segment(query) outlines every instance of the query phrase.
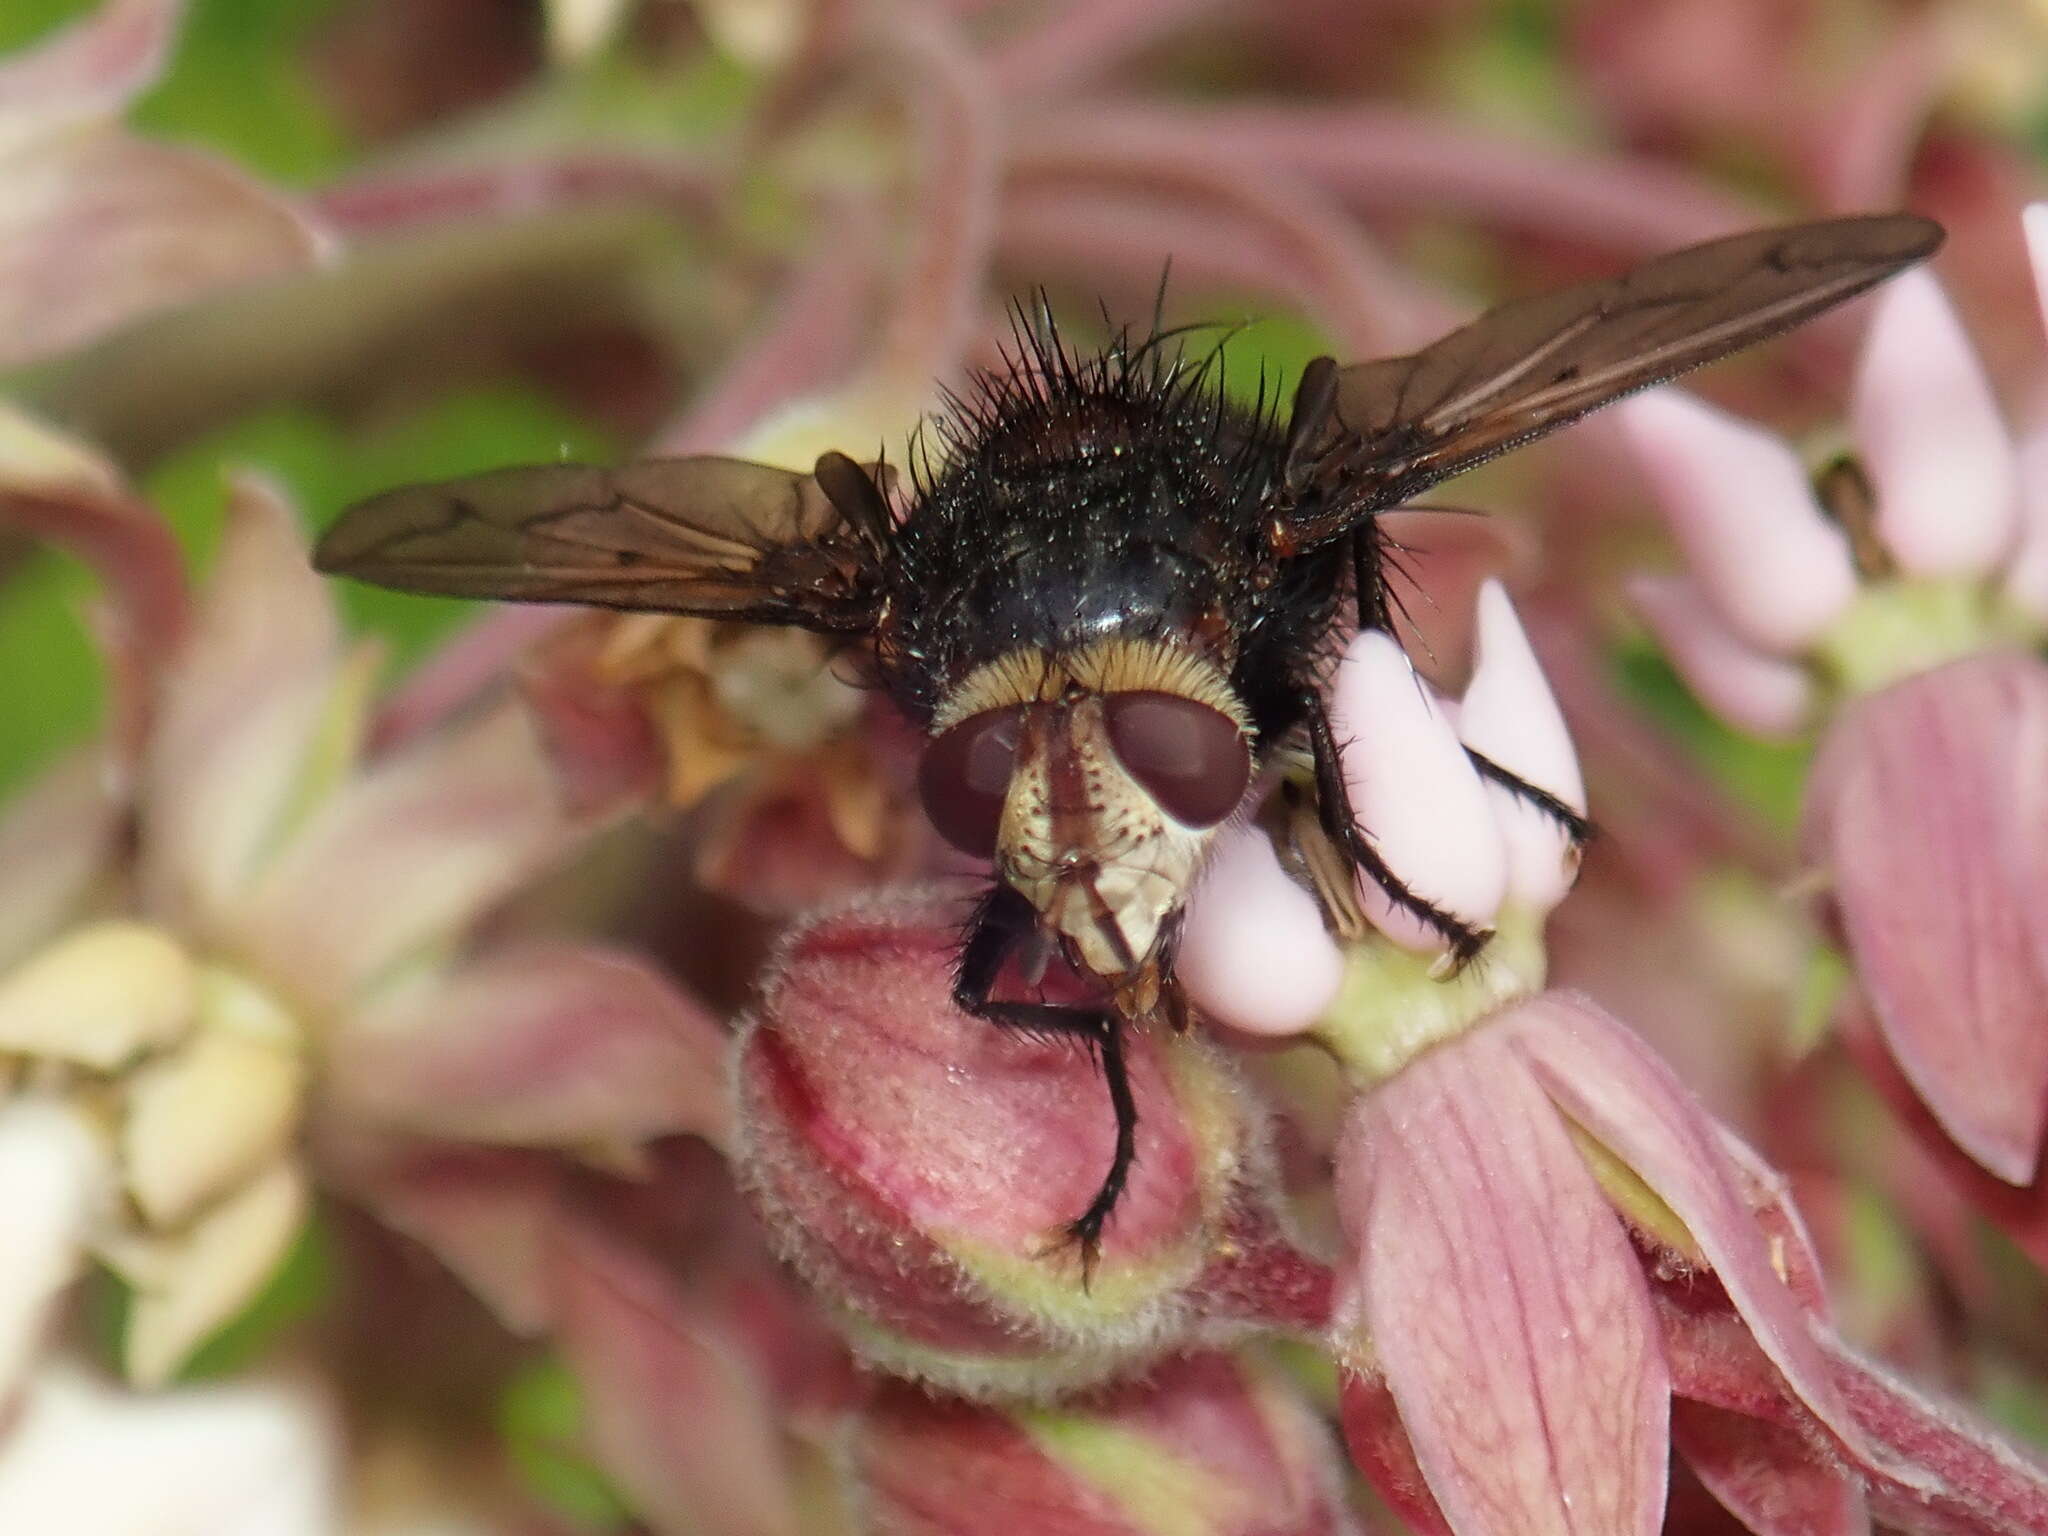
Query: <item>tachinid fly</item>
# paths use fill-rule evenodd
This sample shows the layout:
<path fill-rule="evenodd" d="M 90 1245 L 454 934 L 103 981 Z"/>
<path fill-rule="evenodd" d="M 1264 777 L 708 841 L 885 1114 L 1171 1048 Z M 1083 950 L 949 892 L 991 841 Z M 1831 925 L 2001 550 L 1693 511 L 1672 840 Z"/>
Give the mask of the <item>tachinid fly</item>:
<path fill-rule="evenodd" d="M 1467 959 L 1487 938 L 1409 891 L 1385 868 L 1351 812 L 1317 678 L 1341 626 L 1391 627 L 1388 542 L 1375 516 L 1469 467 L 1623 396 L 1791 327 L 1929 256 L 1943 237 L 1932 221 L 1901 215 L 1841 219 L 1735 236 L 1659 258 L 1622 277 L 1507 303 L 1417 354 L 1355 365 L 1311 362 L 1282 418 L 1227 407 L 1207 369 L 1181 367 L 1158 337 L 1079 359 L 1049 332 L 1021 334 L 1017 368 L 991 377 L 941 425 L 942 463 L 900 495 L 893 478 L 828 452 L 809 475 L 716 456 L 647 461 L 612 470 L 565 465 L 518 468 L 380 495 L 352 509 L 319 545 L 319 568 L 398 588 L 455 595 L 672 612 L 812 630 L 863 651 L 875 679 L 928 734 L 918 784 L 925 810 L 949 843 L 993 860 L 995 882 L 965 932 L 954 991 L 959 1006 L 996 1024 L 1078 1036 L 1098 1051 L 1120 1130 L 1112 1166 L 1069 1232 L 1090 1260 L 1130 1167 L 1136 1118 L 1121 1051 L 1126 1023 L 1187 1024 L 1171 964 L 1182 905 L 1216 831 L 1280 754 L 1301 759 L 1325 868 L 1372 878 Z M 1003 978 L 1039 974 L 1054 953 L 1098 989 L 1093 1005 L 1014 1000 Z M 1478 768 L 1584 832 L 1565 807 L 1482 760 Z"/>

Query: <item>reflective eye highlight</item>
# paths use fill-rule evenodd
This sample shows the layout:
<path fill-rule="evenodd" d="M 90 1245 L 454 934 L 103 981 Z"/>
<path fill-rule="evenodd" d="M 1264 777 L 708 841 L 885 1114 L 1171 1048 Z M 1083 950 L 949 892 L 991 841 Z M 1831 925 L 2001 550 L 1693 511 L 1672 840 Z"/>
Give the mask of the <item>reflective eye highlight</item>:
<path fill-rule="evenodd" d="M 1024 707 L 1012 706 L 971 715 L 943 732 L 927 746 L 919 768 L 918 789 L 925 811 L 940 835 L 961 851 L 986 858 L 995 851 L 1004 802 L 1023 725 Z"/>
<path fill-rule="evenodd" d="M 1226 818 L 1242 799 L 1251 778 L 1250 748 L 1236 722 L 1214 709 L 1178 695 L 1150 690 L 1111 695 L 1104 705 L 1108 736 L 1120 762 L 1168 814 L 1189 827 L 1210 827 Z"/>

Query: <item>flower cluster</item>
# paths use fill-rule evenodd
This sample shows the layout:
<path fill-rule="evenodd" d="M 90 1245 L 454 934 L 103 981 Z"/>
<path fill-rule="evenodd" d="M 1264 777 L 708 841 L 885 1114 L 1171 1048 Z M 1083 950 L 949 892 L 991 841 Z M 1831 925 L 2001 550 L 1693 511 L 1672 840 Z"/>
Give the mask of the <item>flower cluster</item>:
<path fill-rule="evenodd" d="M 88 575 L 100 720 L 29 768 L 0 716 L 0 1530 L 958 1535 L 1261 1536 L 2048 1531 L 2048 1469 L 2021 1442 L 2042 1411 L 2041 1272 L 2048 1267 L 2048 435 L 2004 424 L 2044 356 L 2010 226 L 2040 176 L 2015 146 L 2040 90 L 2001 65 L 2026 29 L 1979 6 L 1584 4 L 1566 21 L 1487 23 L 1461 5 L 561 0 L 538 9 L 369 4 L 312 23 L 272 0 L 109 0 L 43 37 L 1 18 L 0 152 L 0 580 L 1 671 L 31 690 Z M 1137 1157 L 1098 1247 L 1067 1239 L 1117 1151 L 1114 1080 L 1082 1041 L 992 1025 L 956 1003 L 960 938 L 989 870 L 943 847 L 917 808 L 920 733 L 868 690 L 851 647 L 696 617 L 373 607 L 309 570 L 309 529 L 387 484 L 581 452 L 729 453 L 806 470 L 829 447 L 905 477 L 938 451 L 917 426 L 1003 351 L 1012 287 L 1168 323 L 1241 303 L 1292 318 L 1230 340 L 1222 387 L 1267 402 L 1312 351 L 1370 357 L 1426 342 L 1477 302 L 1447 271 L 1506 292 L 1767 220 L 1711 168 L 1736 162 L 1786 204 L 1926 206 L 1952 227 L 1945 262 L 1784 343 L 1796 380 L 1733 368 L 1629 400 L 1502 482 L 1502 517 L 1420 508 L 1383 515 L 1396 629 L 1337 636 L 1323 680 L 1344 786 L 1384 882 L 1339 858 L 1286 751 L 1217 834 L 1176 942 L 1194 1029 L 1124 1031 Z M 1747 794 L 1757 763 L 1797 783 L 1804 810 L 1780 827 Z M 1642 575 L 1654 503 L 1677 557 Z M 2024 224 L 2048 295 L 2048 203 Z M 1763 422 L 1845 417 L 1796 445 Z"/>

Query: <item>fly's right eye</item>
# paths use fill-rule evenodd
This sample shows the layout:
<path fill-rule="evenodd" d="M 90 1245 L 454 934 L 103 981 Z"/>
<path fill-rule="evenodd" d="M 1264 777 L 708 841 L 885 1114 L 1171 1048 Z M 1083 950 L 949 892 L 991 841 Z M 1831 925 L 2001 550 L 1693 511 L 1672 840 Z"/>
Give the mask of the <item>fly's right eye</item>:
<path fill-rule="evenodd" d="M 1003 808 L 1023 723 L 1023 707 L 1015 706 L 974 714 L 942 732 L 925 749 L 918 775 L 919 794 L 927 815 L 942 837 L 961 851 L 981 857 L 992 856 L 997 842 Z"/>

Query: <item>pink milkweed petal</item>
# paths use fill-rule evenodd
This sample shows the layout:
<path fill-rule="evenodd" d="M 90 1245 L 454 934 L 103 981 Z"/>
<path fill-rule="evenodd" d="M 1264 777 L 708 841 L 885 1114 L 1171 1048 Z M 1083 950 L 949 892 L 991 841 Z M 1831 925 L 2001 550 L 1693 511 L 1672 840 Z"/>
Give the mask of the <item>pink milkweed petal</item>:
<path fill-rule="evenodd" d="M 2032 431 L 2018 446 L 2017 457 L 2021 502 L 2021 526 L 2018 544 L 2006 573 L 2003 590 L 2007 597 L 2038 620 L 2048 621 L 2048 425 Z M 2048 243 L 2048 231 L 2041 238 Z"/>
<path fill-rule="evenodd" d="M 564 1171 L 557 1157 L 528 1149 L 411 1143 L 363 1133 L 355 1124 L 338 1132 L 330 1123 L 319 1145 L 323 1184 L 365 1207 L 383 1223 L 426 1249 L 474 1294 L 509 1332 L 523 1336 L 540 1333 L 551 1317 L 546 1257 Z"/>
<path fill-rule="evenodd" d="M 1269 835 L 1256 826 L 1234 825 L 1221 830 L 1188 907 L 1176 960 L 1176 973 L 1194 1003 L 1217 1022 L 1256 1035 L 1295 1035 L 1311 1027 L 1334 1000 L 1343 977 L 1344 956 L 1325 928 L 1315 897 L 1281 869 Z"/>
<path fill-rule="evenodd" d="M 1638 1258 L 1557 1113 L 1504 1034 L 1483 1028 L 1419 1057 L 1359 1102 L 1338 1149 L 1338 1205 L 1356 1254 L 1353 1281 L 1364 1323 L 1429 1484 L 1453 1529 L 1468 1533 L 1647 1533 L 1657 1531 L 1665 1498 L 1669 1382 Z"/>
<path fill-rule="evenodd" d="M 91 15 L 47 37 L 34 46 L 0 62 L 0 154 L 26 140 L 78 123 L 117 116 L 136 95 L 161 76 L 184 5 L 181 0 L 111 0 Z"/>
<path fill-rule="evenodd" d="M 337 687 L 342 643 L 330 592 L 312 568 L 294 513 L 269 482 L 245 475 L 232 484 L 226 532 L 197 622 L 169 669 L 144 771 L 146 806 L 143 872 L 145 895 L 152 908 L 209 935 L 216 931 L 278 833 Z"/>
<path fill-rule="evenodd" d="M 1416 1536 L 1450 1536 L 1451 1530 L 1430 1489 L 1384 1376 L 1348 1371 L 1343 1377 L 1341 1395 L 1341 1421 L 1352 1464 L 1381 1498 Z"/>
<path fill-rule="evenodd" d="M 585 1390 L 590 1442 L 602 1464 L 620 1483 L 653 1530 L 684 1536 L 779 1536 L 799 1530 L 795 1493 L 769 1380 L 729 1316 L 676 1284 L 657 1264 L 590 1222 L 567 1219 L 556 1227 L 549 1267 L 557 1347 Z"/>
<path fill-rule="evenodd" d="M 1908 679 L 1862 701 L 1836 724 L 1811 788 L 1805 839 L 1832 876 L 1834 909 L 1885 1038 L 1913 1085 L 1955 1141 L 1994 1174 L 2014 1184 L 2030 1182 L 2039 1160 L 2048 1108 L 2048 977 L 2043 918 L 2028 907 L 2048 880 L 2038 866 L 2045 840 L 2025 809 L 2039 815 L 2040 744 L 2048 737 L 2048 668 L 2031 656 L 1985 654 Z"/>
<path fill-rule="evenodd" d="M 1693 693 L 1720 717 L 1740 729 L 1771 739 L 1797 734 L 1811 720 L 1816 694 L 1812 678 L 1798 665 L 1753 649 L 1728 630 L 1687 578 L 1640 575 L 1627 581 L 1628 597 Z"/>
<path fill-rule="evenodd" d="M 303 211 L 226 163 L 191 149 L 138 139 L 113 126 L 89 126 L 18 148 L 0 160 L 0 180 L 8 194 L 0 204 L 0 366 L 11 367 L 83 345 L 149 313 L 193 300 L 226 287 L 308 270 L 329 258 L 333 242 Z"/>
<path fill-rule="evenodd" d="M 1912 575 L 1982 575 L 2007 556 L 2016 531 L 2018 490 L 2012 442 L 1975 351 L 1935 277 L 1924 271 L 1909 271 L 1884 287 L 1876 297 L 1852 400 L 1852 432 L 1877 496 L 1877 532 L 1902 569 Z"/>
<path fill-rule="evenodd" d="M 95 617 L 98 641 L 108 658 L 112 694 L 109 734 L 123 759 L 132 753 L 143 734 L 159 675 L 182 640 L 189 619 L 190 598 L 183 556 L 168 523 L 134 496 L 117 468 L 96 448 L 0 402 L 0 521 L 68 551 L 91 567 L 106 597 Z"/>
<path fill-rule="evenodd" d="M 1673 1444 L 1714 1497 L 1757 1536 L 1868 1536 L 1870 1519 L 1859 1486 L 1792 1429 L 1682 1398 L 1672 1405 Z"/>
<path fill-rule="evenodd" d="M 1763 1351 L 1802 1401 L 1836 1434 L 1853 1443 L 1858 1431 L 1834 1390 L 1808 1327 L 1808 1313 L 1774 1267 L 1765 1232 L 1743 1194 L 1744 1179 L 1727 1150 L 1721 1130 L 1663 1062 L 1628 1029 L 1589 1000 L 1574 994 L 1547 993 L 1518 1005 L 1509 1013 L 1518 1047 L 1552 1097 L 1576 1123 L 1625 1163 L 1683 1222 Z"/>
<path fill-rule="evenodd" d="M 1371 630 L 1360 633 L 1349 646 L 1331 690 L 1330 709 L 1352 807 L 1368 839 L 1393 874 L 1417 894 L 1468 923 L 1483 926 L 1492 920 L 1506 891 L 1506 852 L 1482 783 L 1437 699 L 1415 673 L 1393 637 Z M 1360 878 L 1361 893 L 1373 922 L 1399 944 L 1424 951 L 1443 947 L 1441 935 L 1393 903 L 1370 879 Z"/>
<path fill-rule="evenodd" d="M 1716 410 L 1679 389 L 1649 391 L 1617 406 L 1617 414 L 1706 598 L 1735 634 L 1760 651 L 1789 655 L 1805 649 L 1840 615 L 1857 592 L 1855 569 L 1846 539 L 1823 515 L 1814 498 L 1806 468 L 1792 448 L 1775 435 Z"/>
<path fill-rule="evenodd" d="M 414 1132 L 464 1141 L 567 1146 L 638 1141 L 652 1135 L 684 1131 L 722 1140 L 728 1113 L 725 1090 L 726 1035 L 711 1016 L 638 956 L 592 946 L 538 943 L 490 954 L 442 978 L 430 979 L 363 1015 L 337 1019 L 324 1037 L 326 1085 L 356 1110 Z"/>
<path fill-rule="evenodd" d="M 316 811 L 247 894 L 237 923 L 237 940 L 308 996 L 341 1001 L 404 962 L 447 942 L 559 853 L 568 831 L 554 780 L 523 707 L 509 700 L 379 762 Z"/>
<path fill-rule="evenodd" d="M 4 973 L 76 915 L 89 889 L 115 851 L 123 802 L 118 772 L 100 752 L 88 749 L 67 757 L 0 807 L 0 973 Z"/>
<path fill-rule="evenodd" d="M 1873 1512 L 1888 1525 L 1910 1530 L 2026 1536 L 2048 1529 L 2048 1465 L 1952 1407 L 1931 1400 L 1823 1330 L 1817 1335 L 1836 1385 L 1870 1440 L 1883 1449 L 1883 1463 L 1857 1467 L 1867 1478 Z"/>

